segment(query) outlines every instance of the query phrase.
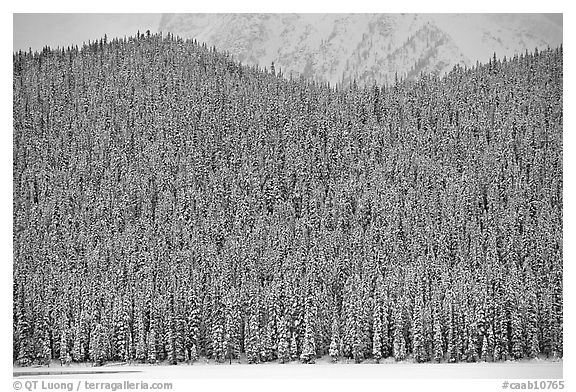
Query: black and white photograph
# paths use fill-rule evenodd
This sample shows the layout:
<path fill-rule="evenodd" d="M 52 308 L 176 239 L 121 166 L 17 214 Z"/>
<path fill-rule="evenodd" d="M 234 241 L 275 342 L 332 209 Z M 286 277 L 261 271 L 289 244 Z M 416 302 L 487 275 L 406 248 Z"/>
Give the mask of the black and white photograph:
<path fill-rule="evenodd" d="M 12 88 L 12 150 L 6 137 L 6 158 L 11 154 L 12 231 L 12 377 L 5 390 L 48 391 L 219 390 L 225 387 L 205 380 L 259 379 L 258 390 L 283 389 L 277 379 L 332 379 L 333 387 L 312 386 L 308 389 L 364 390 L 346 382 L 371 380 L 370 390 L 411 390 L 398 382 L 420 381 L 419 390 L 452 390 L 443 384 L 459 379 L 458 391 L 476 379 L 486 392 L 513 389 L 570 390 L 564 364 L 563 127 L 563 13 L 333 12 L 327 4 L 321 12 L 225 12 L 131 13 L 13 13 Z M 245 380 L 237 389 L 251 389 Z M 10 288 L 6 269 L 6 298 Z"/>

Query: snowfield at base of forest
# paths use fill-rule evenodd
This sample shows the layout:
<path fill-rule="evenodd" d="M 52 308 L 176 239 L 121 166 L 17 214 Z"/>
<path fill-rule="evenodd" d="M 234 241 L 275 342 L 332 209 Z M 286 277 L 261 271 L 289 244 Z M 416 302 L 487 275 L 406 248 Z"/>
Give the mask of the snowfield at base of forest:
<path fill-rule="evenodd" d="M 546 360 L 464 363 L 422 363 L 383 361 L 377 364 L 369 361 L 359 364 L 343 360 L 333 364 L 328 356 L 317 360 L 315 364 L 303 364 L 296 361 L 283 364 L 272 362 L 257 364 L 238 363 L 237 361 L 218 363 L 202 359 L 192 364 L 169 365 L 165 364 L 152 365 L 146 364 L 109 364 L 95 368 L 89 364 L 72 364 L 68 366 L 60 366 L 59 362 L 54 362 L 48 367 L 14 367 L 13 372 L 15 377 L 43 378 L 52 376 L 60 378 L 150 378 L 155 379 L 188 378 L 363 378 L 426 379 L 452 379 L 456 378 L 487 379 L 563 379 L 563 362 Z"/>

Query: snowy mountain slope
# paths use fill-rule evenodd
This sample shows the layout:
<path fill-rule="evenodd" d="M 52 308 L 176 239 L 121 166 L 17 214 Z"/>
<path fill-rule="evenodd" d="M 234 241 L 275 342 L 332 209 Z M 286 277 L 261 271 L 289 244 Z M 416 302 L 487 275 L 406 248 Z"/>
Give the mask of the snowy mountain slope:
<path fill-rule="evenodd" d="M 486 62 L 496 51 L 497 57 L 510 56 L 518 52 L 562 44 L 562 17 L 541 14 L 166 14 L 161 18 L 159 30 L 198 40 L 230 52 L 241 62 L 269 67 L 272 62 L 287 75 L 291 73 L 334 83 L 342 81 L 348 82 L 355 78 L 359 83 L 388 82 L 393 81 L 396 73 L 403 77 L 415 77 L 422 71 L 426 72 L 443 73 L 457 64 L 469 66 L 479 61 Z"/>

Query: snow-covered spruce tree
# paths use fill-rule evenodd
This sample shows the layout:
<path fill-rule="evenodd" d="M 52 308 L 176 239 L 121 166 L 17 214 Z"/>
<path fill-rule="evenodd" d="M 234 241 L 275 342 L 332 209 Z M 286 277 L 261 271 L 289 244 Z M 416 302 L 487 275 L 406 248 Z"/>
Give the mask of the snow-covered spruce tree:
<path fill-rule="evenodd" d="M 527 353 L 529 358 L 536 358 L 540 353 L 540 347 L 538 321 L 538 304 L 535 279 L 532 272 L 532 268 L 530 264 L 526 262 L 525 271 L 526 289 L 527 295 L 525 296 L 526 300 L 526 318 L 527 340 Z"/>
<path fill-rule="evenodd" d="M 458 342 L 458 332 L 455 325 L 456 323 L 453 304 L 452 299 L 452 293 L 446 297 L 447 305 L 447 330 L 446 339 L 447 341 L 446 358 L 448 362 L 457 362 L 459 357 Z"/>
<path fill-rule="evenodd" d="M 226 347 L 224 340 L 225 336 L 224 335 L 223 316 L 222 313 L 221 304 L 219 303 L 213 308 L 212 323 L 210 333 L 210 337 L 212 344 L 212 357 L 215 361 L 220 362 L 224 362 L 225 359 Z"/>
<path fill-rule="evenodd" d="M 74 335 L 72 351 L 72 359 L 76 362 L 83 362 L 85 359 L 85 347 L 83 339 L 84 333 L 83 335 L 83 330 L 80 319 L 78 319 L 75 324 L 74 329 Z"/>
<path fill-rule="evenodd" d="M 316 308 L 311 287 L 307 287 L 308 291 L 305 302 L 304 335 L 302 345 L 302 351 L 300 358 L 303 363 L 315 363 L 316 356 L 315 327 Z"/>
<path fill-rule="evenodd" d="M 379 269 L 377 276 L 374 292 L 374 298 L 373 313 L 372 317 L 373 321 L 372 331 L 373 335 L 372 350 L 372 355 L 377 362 L 382 358 L 387 358 L 390 354 L 389 323 L 389 307 L 387 294 L 382 273 Z"/>
<path fill-rule="evenodd" d="M 389 320 L 390 316 L 388 296 L 386 291 L 382 291 L 383 293 L 381 301 L 382 307 L 382 326 L 381 330 L 382 352 L 382 357 L 386 358 L 390 356 L 392 351 L 390 333 L 390 322 Z"/>
<path fill-rule="evenodd" d="M 52 356 L 51 340 L 50 333 L 46 328 L 41 339 L 41 354 L 39 358 L 39 363 L 49 366 Z"/>
<path fill-rule="evenodd" d="M 127 304 L 125 300 L 119 300 L 117 306 L 116 319 L 114 325 L 114 339 L 115 359 L 122 361 L 127 361 L 129 358 L 129 318 Z"/>
<path fill-rule="evenodd" d="M 252 309 L 247 322 L 247 328 L 245 328 L 245 347 L 247 359 L 248 363 L 258 363 L 260 360 L 260 328 L 259 323 L 258 310 L 255 305 Z"/>
<path fill-rule="evenodd" d="M 147 344 L 146 361 L 149 363 L 153 364 L 157 362 L 157 349 L 156 342 L 157 344 L 156 338 L 157 340 L 155 328 L 151 325 L 149 332 L 148 330 L 146 342 Z"/>
<path fill-rule="evenodd" d="M 105 331 L 101 323 L 97 323 L 93 330 L 91 335 L 90 354 L 90 358 L 94 366 L 102 366 L 105 362 L 107 357 L 106 353 L 105 340 L 106 338 Z"/>
<path fill-rule="evenodd" d="M 364 309 L 363 294 L 360 285 L 360 277 L 356 274 L 353 278 L 349 278 L 350 289 L 347 294 L 345 309 L 346 317 L 344 340 L 345 344 L 343 352 L 346 356 L 353 358 L 356 363 L 362 362 L 365 358 L 365 350 L 370 347 L 366 347 L 366 338 L 364 326 Z"/>
<path fill-rule="evenodd" d="M 467 339 L 466 346 L 465 357 L 468 362 L 477 362 L 479 358 L 478 348 L 477 331 L 476 322 L 471 322 L 467 330 Z"/>
<path fill-rule="evenodd" d="M 37 301 L 35 305 L 37 318 L 34 328 L 33 336 L 34 351 L 36 355 L 34 359 L 34 363 L 41 365 L 48 365 L 52 356 L 50 343 L 49 320 L 46 308 L 40 307 L 40 303 Z"/>
<path fill-rule="evenodd" d="M 296 335 L 296 331 L 292 332 L 290 342 L 290 356 L 292 360 L 297 360 L 298 358 L 298 347 Z"/>
<path fill-rule="evenodd" d="M 412 326 L 413 330 L 412 347 L 412 352 L 415 362 L 424 362 L 428 360 L 428 357 L 426 352 L 424 331 L 423 318 L 423 301 L 422 294 L 417 294 L 413 310 L 413 322 Z"/>
<path fill-rule="evenodd" d="M 522 322 L 522 313 L 524 310 L 523 303 L 518 292 L 519 284 L 519 272 L 516 264 L 518 256 L 515 251 L 508 255 L 510 262 L 511 260 L 505 282 L 506 287 L 504 300 L 505 300 L 506 315 L 509 317 L 509 336 L 510 354 L 513 359 L 519 359 L 523 357 L 524 351 L 523 337 L 524 333 Z"/>
<path fill-rule="evenodd" d="M 310 316 L 307 316 L 308 321 L 305 321 L 305 332 L 302 345 L 302 352 L 300 358 L 303 363 L 315 363 L 316 355 L 316 350 L 314 334 L 313 326 L 311 321 Z"/>
<path fill-rule="evenodd" d="M 552 322 L 551 329 L 553 334 L 552 357 L 556 359 L 563 357 L 563 301 L 562 288 L 563 282 L 562 277 L 561 256 L 558 255 L 562 253 L 561 245 L 554 252 L 557 256 L 553 259 L 555 264 L 553 269 L 553 273 L 551 277 L 551 282 L 552 288 L 549 290 L 553 293 L 552 297 L 553 301 L 552 312 Z M 557 234 L 558 239 L 562 234 Z M 559 239 L 556 243 L 562 243 Z"/>
<path fill-rule="evenodd" d="M 164 340 L 165 338 L 166 361 L 167 359 L 168 364 L 172 365 L 176 365 L 178 363 L 177 358 L 177 352 L 176 354 L 177 349 L 176 344 L 176 335 L 175 322 L 173 314 L 169 314 L 168 319 L 168 325 L 166 326 Z"/>
<path fill-rule="evenodd" d="M 233 359 L 239 359 L 240 353 L 240 327 L 241 323 L 240 314 L 240 305 L 238 295 L 235 290 L 228 293 L 228 298 L 226 304 L 226 309 L 225 334 L 227 338 L 226 341 L 226 357 L 230 361 Z"/>
<path fill-rule="evenodd" d="M 279 309 L 278 302 L 279 301 L 278 294 L 277 285 L 273 285 L 267 293 L 268 298 L 267 301 L 268 303 L 266 308 L 267 318 L 265 328 L 264 343 L 265 351 L 265 355 L 268 361 L 272 361 L 278 358 L 277 350 L 278 338 L 278 319 L 280 316 L 278 313 Z"/>
<path fill-rule="evenodd" d="M 197 360 L 198 356 L 199 333 L 200 325 L 200 311 L 196 293 L 190 288 L 188 299 L 188 313 L 186 321 L 186 331 L 185 346 L 188 352 L 189 359 L 193 362 Z"/>
<path fill-rule="evenodd" d="M 278 359 L 280 363 L 285 363 L 290 361 L 290 352 L 289 331 L 287 317 L 285 314 L 280 320 L 279 329 L 278 354 Z"/>
<path fill-rule="evenodd" d="M 141 307 L 141 303 L 137 301 L 136 305 L 135 316 L 135 351 L 134 355 L 136 360 L 142 363 L 146 361 L 146 333 L 144 325 L 143 314 Z"/>
<path fill-rule="evenodd" d="M 187 351 L 185 347 L 186 324 L 184 312 L 184 301 L 180 300 L 179 305 L 176 311 L 175 338 L 175 345 L 176 359 L 178 363 L 186 360 L 187 356 Z"/>
<path fill-rule="evenodd" d="M 524 353 L 523 336 L 523 329 L 520 312 L 517 310 L 513 310 L 511 313 L 511 354 L 514 359 L 518 359 L 522 358 Z"/>
<path fill-rule="evenodd" d="M 486 361 L 494 361 L 494 356 L 493 356 L 495 344 L 494 331 L 494 327 L 490 326 L 486 335 L 487 344 L 487 348 L 488 352 L 486 357 Z"/>
<path fill-rule="evenodd" d="M 338 317 L 336 313 L 334 313 L 333 318 L 331 329 L 331 339 L 329 349 L 329 354 L 333 362 L 337 362 L 340 354 L 339 346 L 340 344 L 340 337 L 339 328 Z"/>
<path fill-rule="evenodd" d="M 401 361 L 405 359 L 407 354 L 406 347 L 406 343 L 404 333 L 403 302 L 402 297 L 396 299 L 397 301 L 394 310 L 394 320 L 393 349 L 393 354 L 396 361 Z"/>
<path fill-rule="evenodd" d="M 486 297 L 483 301 L 483 304 L 478 313 L 477 321 L 478 323 L 478 342 L 480 346 L 480 360 L 486 362 L 492 361 L 494 349 L 493 324 L 494 323 L 492 302 L 487 298 L 493 298 L 493 293 L 487 293 Z"/>
<path fill-rule="evenodd" d="M 72 359 L 69 350 L 68 328 L 64 327 L 61 332 L 60 337 L 60 353 L 59 358 L 61 365 L 68 365 L 71 363 Z"/>
<path fill-rule="evenodd" d="M 488 362 L 491 358 L 490 353 L 489 339 L 487 335 L 481 335 L 481 349 L 480 360 L 484 362 Z"/>
<path fill-rule="evenodd" d="M 515 266 L 510 270 L 509 281 L 509 289 L 507 297 L 507 302 L 510 307 L 510 346 L 511 348 L 510 353 L 514 359 L 519 359 L 523 357 L 524 348 L 523 345 L 523 336 L 524 332 L 522 323 L 521 312 L 523 309 L 521 305 L 521 301 L 517 295 L 515 289 L 517 287 L 517 270 Z"/>
<path fill-rule="evenodd" d="M 382 336 L 383 332 L 382 327 L 382 309 L 381 304 L 379 299 L 377 298 L 374 303 L 373 318 L 373 342 L 372 353 L 374 360 L 378 363 L 383 356 L 382 351 Z"/>
<path fill-rule="evenodd" d="M 497 325 L 499 332 L 494 355 L 497 360 L 508 360 L 511 358 L 509 346 L 509 339 L 508 335 L 509 325 L 509 320 L 505 312 L 504 308 L 500 308 L 497 312 Z"/>
<path fill-rule="evenodd" d="M 18 318 L 18 323 L 17 332 L 18 330 L 19 343 L 17 361 L 18 365 L 23 366 L 29 366 L 32 362 L 32 356 L 34 352 L 30 328 L 30 324 L 28 320 L 23 311 L 20 311 Z"/>
<path fill-rule="evenodd" d="M 197 349 L 195 344 L 192 344 L 192 345 L 190 349 L 189 359 L 192 364 L 198 360 L 198 354 Z"/>
<path fill-rule="evenodd" d="M 465 311 L 468 307 L 462 303 L 458 303 L 455 307 L 454 319 L 455 319 L 454 325 L 455 343 L 454 350 L 455 348 L 455 362 L 461 361 L 466 359 L 466 353 L 468 338 L 468 326 L 466 322 L 466 316 Z"/>
<path fill-rule="evenodd" d="M 444 341 L 442 332 L 441 309 L 439 298 L 437 293 L 435 293 L 433 299 L 433 357 L 434 361 L 439 362 L 443 361 L 444 355 Z"/>
<path fill-rule="evenodd" d="M 501 327 L 501 322 L 499 316 L 498 305 L 495 310 L 494 324 L 493 333 L 492 340 L 493 338 L 493 349 L 491 355 L 494 361 L 499 361 L 502 356 L 502 350 Z"/>
<path fill-rule="evenodd" d="M 262 338 L 262 342 L 260 346 L 261 351 L 260 352 L 260 359 L 265 362 L 268 361 L 272 361 L 274 358 L 275 347 L 274 337 L 275 333 L 273 330 L 273 323 L 269 318 L 265 325 Z"/>
<path fill-rule="evenodd" d="M 145 333 L 143 329 L 143 327 L 139 327 L 136 338 L 135 351 L 135 359 L 140 362 L 145 362 L 146 360 L 146 346 Z"/>
<path fill-rule="evenodd" d="M 370 348 L 367 344 L 366 335 L 364 328 L 365 327 L 364 320 L 361 314 L 357 314 L 355 331 L 356 333 L 352 350 L 353 354 L 354 361 L 357 363 L 361 363 L 366 358 L 367 354 L 366 350 Z"/>
<path fill-rule="evenodd" d="M 352 347 L 353 347 L 356 334 L 356 317 L 355 298 L 352 289 L 352 281 L 349 277 L 344 288 L 343 308 L 344 328 L 344 332 L 342 348 L 342 355 L 349 359 L 353 356 Z"/>

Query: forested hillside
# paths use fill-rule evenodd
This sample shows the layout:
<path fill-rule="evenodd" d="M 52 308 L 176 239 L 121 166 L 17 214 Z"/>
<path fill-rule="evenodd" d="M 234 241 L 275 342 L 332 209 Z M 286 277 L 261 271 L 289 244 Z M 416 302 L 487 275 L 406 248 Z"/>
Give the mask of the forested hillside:
<path fill-rule="evenodd" d="M 336 360 L 371 361 L 389 357 L 418 361 L 480 361 L 563 356 L 562 193 L 562 47 L 497 61 L 470 69 L 456 68 L 443 78 L 423 75 L 417 82 L 397 81 L 394 85 L 338 88 L 303 80 L 286 80 L 279 71 L 239 65 L 229 55 L 172 36 L 138 35 L 132 38 L 91 43 L 82 47 L 13 54 L 13 241 L 14 247 L 13 358 L 20 366 L 54 360 L 102 363 L 106 361 L 181 362 L 204 356 L 217 360 L 314 362 L 314 358 L 329 354 Z"/>

